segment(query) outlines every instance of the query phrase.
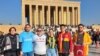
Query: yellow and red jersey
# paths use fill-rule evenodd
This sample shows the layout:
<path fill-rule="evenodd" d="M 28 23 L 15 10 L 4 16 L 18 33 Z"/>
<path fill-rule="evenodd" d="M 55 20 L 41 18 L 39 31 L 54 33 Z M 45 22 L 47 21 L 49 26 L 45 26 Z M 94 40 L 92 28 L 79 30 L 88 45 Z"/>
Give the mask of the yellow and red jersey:
<path fill-rule="evenodd" d="M 72 44 L 73 42 L 72 41 L 71 34 L 69 32 L 65 32 L 65 33 L 60 32 L 59 34 L 58 32 L 57 42 L 58 40 L 57 45 L 58 43 L 58 49 L 59 53 L 67 53 L 72 52 L 72 47 L 73 49 Z"/>

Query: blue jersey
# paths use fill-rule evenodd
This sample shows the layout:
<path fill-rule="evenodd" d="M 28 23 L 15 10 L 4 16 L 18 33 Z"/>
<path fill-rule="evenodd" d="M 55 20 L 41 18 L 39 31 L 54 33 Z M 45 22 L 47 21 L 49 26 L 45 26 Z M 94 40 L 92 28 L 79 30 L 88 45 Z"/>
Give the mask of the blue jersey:
<path fill-rule="evenodd" d="M 21 45 L 22 49 L 22 52 L 29 52 L 33 51 L 33 47 L 34 35 L 36 35 L 32 33 L 34 32 L 24 32 L 26 31 L 22 32 L 20 35 L 20 39 L 19 37 L 21 44 L 22 42 L 22 47 Z"/>

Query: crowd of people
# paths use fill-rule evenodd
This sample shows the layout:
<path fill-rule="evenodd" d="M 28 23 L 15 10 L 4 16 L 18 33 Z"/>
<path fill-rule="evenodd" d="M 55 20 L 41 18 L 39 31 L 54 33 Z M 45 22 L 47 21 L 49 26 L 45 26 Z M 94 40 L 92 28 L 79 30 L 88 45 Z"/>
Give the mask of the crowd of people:
<path fill-rule="evenodd" d="M 100 39 L 100 33 L 99 29 L 94 30 L 93 28 L 89 33 L 93 42 L 92 43 L 93 46 L 95 43 L 97 49 L 98 47 L 99 49 Z"/>
<path fill-rule="evenodd" d="M 52 28 L 48 28 L 48 31 L 44 30 L 42 27 L 38 27 L 33 33 L 31 25 L 27 24 L 26 24 L 24 28 L 23 33 L 22 31 L 19 35 L 16 31 L 17 31 L 15 27 L 11 27 L 9 30 L 9 33 L 4 35 L 3 36 L 3 32 L 0 32 L 0 56 L 2 55 L 7 56 L 67 56 L 71 55 L 78 56 L 88 56 L 89 46 L 90 45 L 93 43 L 93 45 L 95 41 L 96 45 L 96 48 L 98 48 L 100 39 L 98 38 L 100 38 L 100 34 L 99 30 L 95 31 L 92 30 L 88 32 L 84 32 L 84 26 L 83 24 L 79 24 L 78 26 L 78 30 L 76 32 L 72 33 L 71 31 L 67 30 L 67 26 L 66 28 L 64 24 L 61 24 L 60 27 L 60 31 L 57 31 Z"/>

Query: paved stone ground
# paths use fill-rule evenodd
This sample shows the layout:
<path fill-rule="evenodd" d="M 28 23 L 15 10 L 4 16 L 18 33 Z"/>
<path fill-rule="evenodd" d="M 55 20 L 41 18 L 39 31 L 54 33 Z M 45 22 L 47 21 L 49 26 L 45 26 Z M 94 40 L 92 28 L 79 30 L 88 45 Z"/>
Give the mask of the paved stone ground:
<path fill-rule="evenodd" d="M 91 45 L 90 48 L 89 52 L 89 56 L 100 56 L 100 47 L 96 49 L 95 46 L 96 45 Z"/>

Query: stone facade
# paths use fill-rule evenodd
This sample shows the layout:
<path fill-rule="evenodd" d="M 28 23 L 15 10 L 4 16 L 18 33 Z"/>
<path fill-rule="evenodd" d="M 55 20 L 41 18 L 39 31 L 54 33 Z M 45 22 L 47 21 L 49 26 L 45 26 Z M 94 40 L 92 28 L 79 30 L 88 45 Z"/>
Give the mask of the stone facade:
<path fill-rule="evenodd" d="M 78 25 L 80 22 L 80 2 L 71 1 L 57 0 L 22 0 L 22 25 L 26 25 L 24 24 L 28 23 L 33 26 L 34 24 L 34 26 L 39 25 L 57 25 L 62 24 L 74 26 Z"/>
<path fill-rule="evenodd" d="M 0 31 L 3 31 L 4 33 L 8 33 L 9 28 L 12 27 L 16 27 L 17 29 L 18 33 L 22 31 L 24 26 L 26 26 L 24 25 L 28 23 L 32 26 L 43 25 L 57 25 L 62 24 L 74 26 L 78 25 L 80 22 L 80 2 L 63 0 L 21 0 L 21 5 L 22 3 L 21 7 L 22 5 L 22 24 L 20 25 L 0 25 Z"/>
<path fill-rule="evenodd" d="M 16 27 L 17 33 L 20 33 L 23 29 L 22 25 L 0 25 L 0 31 L 4 32 L 5 34 L 9 32 L 9 28 L 12 27 Z"/>

